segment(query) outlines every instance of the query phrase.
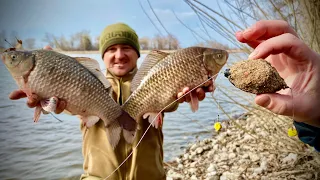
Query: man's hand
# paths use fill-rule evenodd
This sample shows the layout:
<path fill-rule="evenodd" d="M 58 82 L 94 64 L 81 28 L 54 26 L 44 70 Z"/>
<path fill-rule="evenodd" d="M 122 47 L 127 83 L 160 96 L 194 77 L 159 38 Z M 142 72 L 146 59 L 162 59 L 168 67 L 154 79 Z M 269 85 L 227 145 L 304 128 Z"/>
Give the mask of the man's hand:
<path fill-rule="evenodd" d="M 288 116 L 294 116 L 295 121 L 303 122 L 320 127 L 320 113 L 319 109 L 320 105 L 320 55 L 311 49 L 303 42 L 299 38 L 296 32 L 291 28 L 287 22 L 278 20 L 262 20 L 264 21 L 259 21 L 251 27 L 242 32 L 236 32 L 236 38 L 241 42 L 246 43 L 255 50 L 249 55 L 249 59 L 253 59 L 264 58 L 274 66 L 290 88 L 292 89 L 292 94 L 290 89 L 282 90 L 276 93 L 270 94 L 263 94 L 256 96 L 255 100 L 256 104 L 266 108 L 275 113 Z"/>
<path fill-rule="evenodd" d="M 192 93 L 195 92 L 199 101 L 202 101 L 205 97 L 205 93 L 208 92 L 213 92 L 215 88 L 214 87 L 212 80 L 211 80 L 204 84 L 204 87 L 195 89 Z M 189 95 L 185 95 L 187 96 L 181 97 L 192 89 L 188 88 L 190 87 L 185 87 L 182 91 L 177 94 L 177 98 L 183 97 L 182 98 L 178 100 L 179 103 L 188 102 L 188 104 L 191 100 L 191 96 Z"/>

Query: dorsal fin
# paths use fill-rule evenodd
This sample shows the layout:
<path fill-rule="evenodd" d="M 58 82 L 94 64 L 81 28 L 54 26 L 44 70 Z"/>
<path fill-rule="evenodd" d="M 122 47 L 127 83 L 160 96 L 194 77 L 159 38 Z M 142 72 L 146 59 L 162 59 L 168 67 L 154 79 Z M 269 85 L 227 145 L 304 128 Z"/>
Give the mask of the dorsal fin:
<path fill-rule="evenodd" d="M 132 81 L 131 86 L 131 92 L 135 91 L 140 84 L 142 80 L 147 74 L 152 67 L 153 67 L 159 62 L 170 54 L 162 51 L 156 50 L 152 50 L 145 58 L 142 63 Z"/>
<path fill-rule="evenodd" d="M 75 57 L 75 58 L 78 62 L 84 66 L 98 78 L 107 89 L 111 87 L 111 85 L 102 72 L 99 65 L 98 61 L 95 60 L 90 58 L 84 57 Z"/>

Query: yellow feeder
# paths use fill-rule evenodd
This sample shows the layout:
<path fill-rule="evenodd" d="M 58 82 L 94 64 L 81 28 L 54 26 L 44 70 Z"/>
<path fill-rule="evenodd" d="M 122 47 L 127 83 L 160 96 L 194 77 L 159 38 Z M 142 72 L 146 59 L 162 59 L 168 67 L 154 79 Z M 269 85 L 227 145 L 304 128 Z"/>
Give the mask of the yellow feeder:
<path fill-rule="evenodd" d="M 297 135 L 297 132 L 295 128 L 292 127 L 288 129 L 288 135 L 289 137 L 293 137 Z"/>
<path fill-rule="evenodd" d="M 216 122 L 214 125 L 214 128 L 217 133 L 222 127 L 221 123 L 220 122 Z"/>

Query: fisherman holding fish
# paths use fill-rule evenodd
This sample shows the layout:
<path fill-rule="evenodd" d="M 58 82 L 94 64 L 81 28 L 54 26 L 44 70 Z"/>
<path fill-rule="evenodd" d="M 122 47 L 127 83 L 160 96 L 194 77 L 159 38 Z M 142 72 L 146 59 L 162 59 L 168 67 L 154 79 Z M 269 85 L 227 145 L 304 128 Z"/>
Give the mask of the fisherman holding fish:
<path fill-rule="evenodd" d="M 313 146 L 319 151 L 320 103 L 317 97 L 320 97 L 320 55 L 309 48 L 299 39 L 294 31 L 285 21 L 273 21 L 264 21 L 256 23 L 255 25 L 243 32 L 237 32 L 236 37 L 241 42 L 246 43 L 255 49 L 249 58 L 254 59 L 265 58 L 277 69 L 288 85 L 292 88 L 294 96 L 293 103 L 290 95 L 290 91 L 283 90 L 275 94 L 261 94 L 256 97 L 257 104 L 279 114 L 291 116 L 294 110 L 295 116 L 295 123 L 301 140 Z M 81 129 L 83 136 L 83 149 L 84 162 L 83 167 L 85 172 L 80 179 L 98 179 L 107 177 L 111 174 L 110 179 L 165 179 L 165 173 L 163 167 L 163 138 L 162 129 L 153 127 L 149 129 L 141 144 L 134 150 L 133 154 L 120 168 L 113 172 L 128 156 L 136 143 L 136 138 L 133 144 L 128 144 L 122 137 L 114 150 L 108 142 L 104 125 L 102 121 L 98 121 L 96 124 L 89 128 L 81 124 Z M 131 94 L 130 88 L 132 80 L 137 70 L 136 63 L 140 55 L 139 48 L 138 37 L 133 29 L 126 25 L 121 23 L 107 26 L 102 33 L 100 37 L 100 49 L 101 55 L 107 68 L 107 72 L 106 77 L 111 84 L 113 89 L 112 96 L 119 104 L 123 104 Z M 205 91 L 214 91 L 212 84 L 208 84 L 210 88 L 198 88 L 195 93 L 200 101 L 205 97 Z M 36 95 L 32 95 L 28 100 L 28 107 L 34 107 L 40 102 Z M 21 91 L 14 91 L 10 96 L 11 100 L 26 97 L 25 93 Z M 67 103 L 60 99 L 55 113 L 60 113 L 64 110 Z M 187 87 L 177 94 L 177 99 L 191 89 Z M 139 130 L 144 130 L 149 125 L 148 121 L 144 121 Z M 186 96 L 178 101 L 182 102 L 185 101 L 190 102 L 192 97 Z M 176 104 L 165 110 L 168 111 L 174 111 L 178 105 Z"/>
<path fill-rule="evenodd" d="M 138 136 L 134 140 L 132 144 L 128 143 L 122 135 L 115 147 L 109 143 L 110 139 L 106 135 L 106 130 L 104 122 L 100 120 L 89 128 L 83 123 L 81 123 L 81 129 L 83 136 L 83 142 L 82 151 L 84 159 L 83 169 L 85 173 L 81 175 L 81 179 L 97 179 L 109 177 L 109 179 L 165 179 L 166 175 L 163 166 L 163 135 L 161 126 L 151 127 L 146 131 L 149 126 L 148 120 L 139 122 Z M 137 34 L 132 28 L 125 24 L 120 23 L 107 26 L 101 33 L 99 44 L 101 56 L 107 69 L 106 78 L 110 83 L 112 87 L 112 91 L 111 95 L 116 102 L 121 105 L 125 103 L 131 93 L 131 82 L 137 71 L 137 61 L 140 56 L 140 48 Z M 214 88 L 211 80 L 204 84 L 204 87 L 195 89 L 190 95 L 182 96 L 195 87 L 185 87 L 174 93 L 177 96 L 172 99 L 179 99 L 179 101 L 171 105 L 164 110 L 166 112 L 171 112 L 176 110 L 179 103 L 203 100 L 205 97 L 205 92 L 213 92 Z M 216 69 L 215 63 L 212 55 L 205 50 L 210 48 L 199 48 L 199 52 L 197 51 L 193 53 L 201 62 L 205 62 L 210 67 L 207 69 L 202 69 L 206 72 L 212 68 Z M 40 99 L 36 94 L 32 94 L 28 99 L 27 103 L 29 107 L 37 107 Z M 61 99 L 57 103 L 57 107 L 54 113 L 60 113 L 67 107 L 68 103 Z M 25 92 L 18 90 L 10 93 L 10 99 L 18 99 L 26 96 Z M 220 62 L 218 72 L 225 63 L 227 58 L 227 54 L 224 50 L 225 56 L 220 55 L 218 59 L 225 59 Z M 144 132 L 146 133 L 141 142 L 133 152 L 133 149 L 137 144 Z M 203 74 L 202 79 L 207 80 L 209 74 Z M 162 123 L 163 112 L 159 119 Z M 126 159 L 132 151 L 132 156 Z M 214 71 L 209 71 L 212 73 L 218 73 Z"/>

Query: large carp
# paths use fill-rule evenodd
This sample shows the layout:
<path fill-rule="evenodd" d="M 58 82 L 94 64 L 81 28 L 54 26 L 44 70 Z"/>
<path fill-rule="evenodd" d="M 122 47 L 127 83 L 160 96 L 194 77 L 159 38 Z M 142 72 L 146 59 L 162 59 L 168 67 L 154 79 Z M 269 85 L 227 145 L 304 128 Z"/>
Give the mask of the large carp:
<path fill-rule="evenodd" d="M 132 94 L 122 106 L 127 113 L 137 121 L 149 117 L 149 122 L 154 122 L 153 125 L 157 128 L 161 123 L 161 117 L 154 121 L 154 119 L 161 110 L 169 105 L 176 100 L 177 93 L 182 91 L 183 87 L 188 87 L 193 88 L 208 80 L 209 77 L 217 75 L 217 74 L 227 61 L 228 57 L 228 53 L 223 50 L 200 47 L 188 47 L 190 48 L 181 49 L 171 54 L 160 51 L 153 51 L 145 58 L 132 82 Z M 198 100 L 192 92 L 191 95 L 191 107 L 194 112 L 198 107 Z"/>
<path fill-rule="evenodd" d="M 97 61 L 89 58 L 74 58 L 57 52 L 46 50 L 21 51 L 10 50 L 2 54 L 2 60 L 22 91 L 26 93 L 28 97 L 32 97 L 32 93 L 38 95 L 41 99 L 46 100 L 54 97 L 65 100 L 67 103 L 66 110 L 75 115 L 80 115 L 84 123 L 89 127 L 96 123 L 101 118 L 104 122 L 109 142 L 114 148 L 120 139 L 121 132 L 123 131 L 124 138 L 130 143 L 133 141 L 137 126 L 136 121 L 129 116 L 110 96 L 111 86 L 100 70 L 99 65 Z M 35 113 L 35 121 L 37 121 L 41 113 L 42 108 L 38 106 Z"/>

